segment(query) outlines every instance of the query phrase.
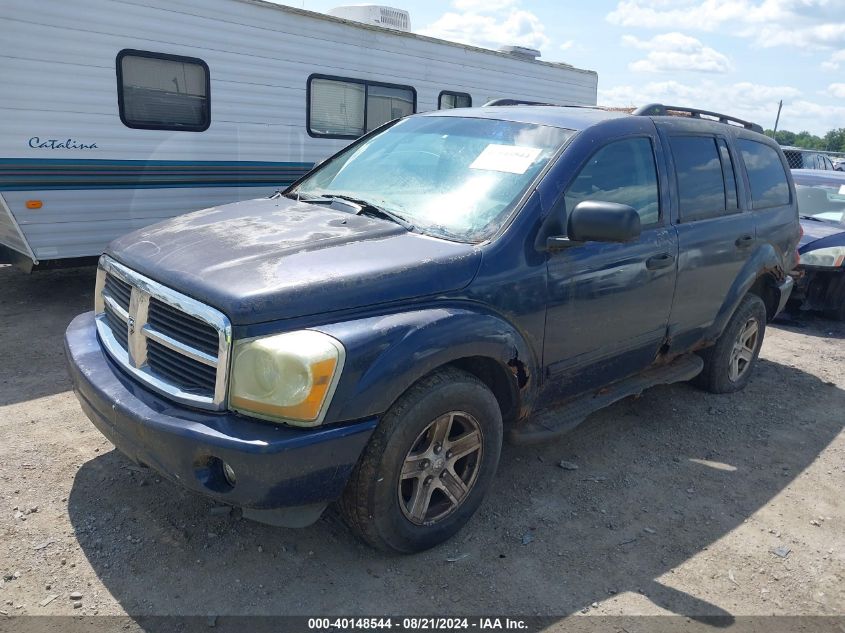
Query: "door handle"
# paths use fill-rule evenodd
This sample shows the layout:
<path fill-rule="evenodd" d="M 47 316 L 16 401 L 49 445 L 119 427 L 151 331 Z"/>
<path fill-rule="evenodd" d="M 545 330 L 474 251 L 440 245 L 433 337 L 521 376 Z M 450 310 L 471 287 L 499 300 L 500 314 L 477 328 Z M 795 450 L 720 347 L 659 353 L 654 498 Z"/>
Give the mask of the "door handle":
<path fill-rule="evenodd" d="M 649 270 L 655 270 L 665 268 L 670 266 L 674 263 L 675 257 L 668 253 L 664 253 L 650 257 L 646 261 L 646 268 Z"/>
<path fill-rule="evenodd" d="M 735 243 L 737 247 L 742 248 L 750 246 L 753 244 L 755 237 L 749 234 L 745 234 L 747 235 L 743 235 L 736 239 Z"/>

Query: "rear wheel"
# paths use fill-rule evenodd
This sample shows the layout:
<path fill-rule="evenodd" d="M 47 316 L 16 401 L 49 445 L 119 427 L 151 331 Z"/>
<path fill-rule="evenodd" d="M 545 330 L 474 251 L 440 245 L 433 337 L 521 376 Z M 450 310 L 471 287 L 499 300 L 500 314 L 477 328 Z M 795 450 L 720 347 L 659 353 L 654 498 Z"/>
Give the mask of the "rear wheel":
<path fill-rule="evenodd" d="M 765 331 L 767 315 L 765 304 L 759 296 L 750 293 L 742 301 L 714 346 L 700 352 L 704 362 L 704 369 L 694 382 L 711 393 L 728 393 L 737 391 L 745 387 L 757 362 Z"/>
<path fill-rule="evenodd" d="M 449 367 L 424 378 L 408 390 L 384 416 L 351 476 L 340 505 L 344 519 L 353 531 L 366 542 L 382 550 L 406 553 L 424 550 L 447 540 L 467 522 L 480 504 L 494 478 L 502 442 L 502 420 L 498 403 L 489 389 L 473 375 Z"/>

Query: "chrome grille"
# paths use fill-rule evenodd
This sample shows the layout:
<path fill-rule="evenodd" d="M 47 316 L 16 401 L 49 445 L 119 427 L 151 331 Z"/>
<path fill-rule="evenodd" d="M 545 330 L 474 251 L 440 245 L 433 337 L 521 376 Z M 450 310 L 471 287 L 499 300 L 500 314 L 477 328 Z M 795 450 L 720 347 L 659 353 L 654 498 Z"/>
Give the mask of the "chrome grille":
<path fill-rule="evenodd" d="M 218 332 L 214 327 L 200 320 L 183 313 L 178 310 L 155 298 L 151 298 L 149 307 L 148 324 L 157 330 L 167 335 L 182 341 L 210 355 L 216 355 L 218 347 Z"/>
<path fill-rule="evenodd" d="M 170 289 L 121 265 L 104 255 L 99 262 L 95 305 L 98 333 L 105 349 L 114 360 L 147 385 L 179 402 L 203 408 L 222 409 L 225 404 L 228 358 L 231 341 L 231 326 L 225 315 L 191 298 Z"/>
<path fill-rule="evenodd" d="M 127 319 L 121 316 L 115 311 L 111 305 L 106 304 L 104 310 L 105 319 L 111 329 L 114 336 L 120 344 L 122 349 L 128 350 L 128 336 Z"/>
<path fill-rule="evenodd" d="M 105 292 L 122 307 L 125 311 L 129 310 L 131 294 L 131 286 L 114 275 L 107 275 L 105 282 Z"/>
<path fill-rule="evenodd" d="M 216 379 L 216 372 L 214 368 L 187 357 L 153 340 L 149 340 L 147 345 L 148 365 L 155 372 L 186 391 L 213 396 Z"/>

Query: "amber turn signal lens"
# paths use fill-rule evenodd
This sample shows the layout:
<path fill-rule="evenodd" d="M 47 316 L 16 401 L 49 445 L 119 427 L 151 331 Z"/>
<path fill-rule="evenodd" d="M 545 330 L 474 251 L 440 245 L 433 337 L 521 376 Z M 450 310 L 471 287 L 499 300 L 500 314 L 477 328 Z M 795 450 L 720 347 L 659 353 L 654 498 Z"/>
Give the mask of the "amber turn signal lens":
<path fill-rule="evenodd" d="M 42 208 L 43 204 L 41 200 L 27 200 L 25 204 L 26 208 L 33 210 Z"/>

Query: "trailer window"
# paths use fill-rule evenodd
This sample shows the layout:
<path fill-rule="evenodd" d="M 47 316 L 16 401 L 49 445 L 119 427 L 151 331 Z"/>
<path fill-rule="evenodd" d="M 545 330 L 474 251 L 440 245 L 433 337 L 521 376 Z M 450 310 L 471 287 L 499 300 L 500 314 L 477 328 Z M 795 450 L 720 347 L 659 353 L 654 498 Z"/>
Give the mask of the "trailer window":
<path fill-rule="evenodd" d="M 354 139 L 392 120 L 412 114 L 416 111 L 416 91 L 411 87 L 386 84 L 353 79 L 327 77 L 314 75 L 308 79 L 307 116 L 307 128 L 310 135 L 317 137 Z"/>
<path fill-rule="evenodd" d="M 119 53 L 117 59 L 118 101 L 121 120 L 130 128 L 190 131 L 204 131 L 210 126 L 210 82 L 208 65 L 201 59 L 141 51 L 125 50 Z"/>
<path fill-rule="evenodd" d="M 442 91 L 439 96 L 438 107 L 439 110 L 447 109 L 471 107 L 472 105 L 472 96 L 466 93 L 461 93 L 446 91 Z"/>
<path fill-rule="evenodd" d="M 391 87 L 376 85 L 367 85 L 367 131 L 370 131 L 388 122 L 414 113 L 414 93 L 412 89 Z"/>

